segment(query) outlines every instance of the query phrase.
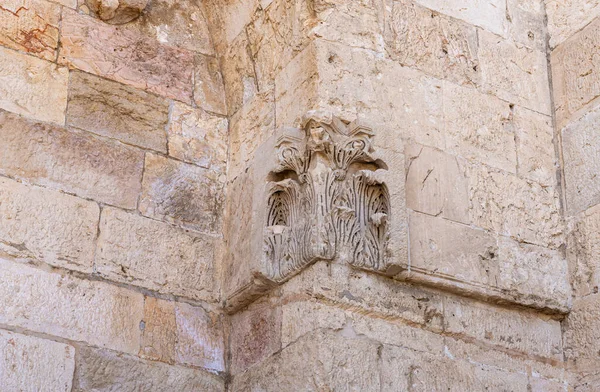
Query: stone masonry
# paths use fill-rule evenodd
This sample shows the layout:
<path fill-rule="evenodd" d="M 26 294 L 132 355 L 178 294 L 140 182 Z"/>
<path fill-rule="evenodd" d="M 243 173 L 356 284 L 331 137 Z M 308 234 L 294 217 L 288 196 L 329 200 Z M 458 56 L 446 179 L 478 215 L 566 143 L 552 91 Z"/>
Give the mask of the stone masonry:
<path fill-rule="evenodd" d="M 430 391 L 593 392 L 600 388 L 600 0 L 1 0 L 0 5 L 0 391 L 96 392 L 229 391 Z"/>

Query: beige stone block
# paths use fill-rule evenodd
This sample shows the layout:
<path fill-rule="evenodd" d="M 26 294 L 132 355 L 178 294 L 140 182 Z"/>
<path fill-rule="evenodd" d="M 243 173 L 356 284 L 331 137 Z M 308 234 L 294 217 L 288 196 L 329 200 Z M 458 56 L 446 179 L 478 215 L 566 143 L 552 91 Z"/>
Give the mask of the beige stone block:
<path fill-rule="evenodd" d="M 531 377 L 530 380 L 530 392 L 563 392 L 568 391 L 568 384 L 566 381 L 552 380 L 547 380 L 547 379 Z"/>
<path fill-rule="evenodd" d="M 173 102 L 171 109 L 171 116 L 168 128 L 168 142 L 169 154 L 178 159 L 209 169 L 224 173 L 227 164 L 228 150 L 228 119 L 208 113 L 201 109 L 196 109 L 178 102 Z"/>
<path fill-rule="evenodd" d="M 202 370 L 164 364 L 165 363 L 142 360 L 135 357 L 110 351 L 85 347 L 81 347 L 78 352 L 73 387 L 74 392 L 96 391 L 100 392 L 125 391 L 161 391 L 166 390 L 186 392 L 203 391 L 210 392 L 225 391 L 224 380 L 217 376 Z"/>
<path fill-rule="evenodd" d="M 26 120 L 10 113 L 0 112 L 0 136 L 3 140 L 0 144 L 0 173 L 32 182 L 39 185 L 53 187 L 69 193 L 125 208 L 134 208 L 139 194 L 143 165 L 143 153 L 136 149 L 113 141 L 97 138 L 85 132 L 70 131 L 51 125 Z"/>
<path fill-rule="evenodd" d="M 550 36 L 550 46 L 555 47 L 559 45 L 584 27 L 595 18 L 600 15 L 600 2 L 597 0 L 545 0 L 545 6 L 548 19 L 548 32 Z"/>
<path fill-rule="evenodd" d="M 544 50 L 533 49 L 518 43 L 514 43 L 503 38 L 481 30 L 479 34 L 479 54 L 482 76 L 482 88 L 485 92 L 493 94 L 504 100 L 514 103 L 547 115 L 551 115 L 551 104 L 548 77 L 548 68 L 546 54 Z"/>
<path fill-rule="evenodd" d="M 385 36 L 386 48 L 392 57 L 403 65 L 417 68 L 438 78 L 454 81 L 461 84 L 478 85 L 480 77 L 478 55 L 477 31 L 474 26 L 452 18 L 447 17 L 416 4 L 409 0 L 392 1 L 391 10 L 386 25 Z"/>
<path fill-rule="evenodd" d="M 85 280 L 44 271 L 5 260 L 0 259 L 0 302 L 4 311 L 0 314 L 0 323 L 77 341 L 82 341 L 97 346 L 134 354 L 138 352 L 140 345 L 140 323 L 143 318 L 143 296 L 130 290 L 99 282 Z"/>
<path fill-rule="evenodd" d="M 598 368 L 597 365 L 600 360 L 600 295 L 598 293 L 574 300 L 573 307 L 564 324 L 564 350 L 566 360 L 570 366 L 575 368 L 580 372 L 597 372 Z"/>
<path fill-rule="evenodd" d="M 444 310 L 445 332 L 452 334 L 459 334 L 466 337 L 476 339 L 480 342 L 495 345 L 533 355 L 558 360 L 562 359 L 562 339 L 560 322 L 540 314 L 492 306 L 488 303 L 478 302 L 463 299 L 447 298 L 445 302 Z"/>
<path fill-rule="evenodd" d="M 517 156 L 517 174 L 521 177 L 534 181 L 546 186 L 555 186 L 558 182 L 556 173 L 558 166 L 555 149 L 554 140 L 554 131 L 551 117 L 537 113 L 521 107 L 515 107 L 514 112 L 513 121 L 516 140 Z"/>
<path fill-rule="evenodd" d="M 246 34 L 240 34 L 228 47 L 221 60 L 225 94 L 228 111 L 228 115 L 232 116 L 258 92 L 258 86 L 249 44 L 248 39 Z"/>
<path fill-rule="evenodd" d="M 600 221 L 600 208 L 596 207 L 587 211 L 573 223 L 568 236 L 567 249 L 567 258 L 569 261 L 570 270 L 572 279 L 571 283 L 574 291 L 577 296 L 584 296 L 599 292 L 600 286 L 600 261 L 597 256 L 600 254 Z"/>
<path fill-rule="evenodd" d="M 224 198 L 224 189 L 225 175 L 222 168 L 214 168 L 206 169 L 167 158 L 154 154 L 146 154 L 145 168 L 139 205 L 140 212 L 147 217 L 162 220 L 201 232 L 218 234 L 221 230 L 222 213 Z"/>
<path fill-rule="evenodd" d="M 55 191 L 31 186 L 27 186 L 6 178 L 0 178 L 0 250 L 18 258 L 27 259 L 32 258 L 56 266 L 91 272 L 94 256 L 99 216 L 99 208 L 97 204 Z"/>
<path fill-rule="evenodd" d="M 121 83 L 144 89 L 154 93 L 190 103 L 192 99 L 192 80 L 194 57 L 191 52 L 165 45 L 129 27 L 114 26 L 93 18 L 64 9 L 61 27 L 61 50 L 59 56 L 59 62 L 81 70 L 111 79 Z"/>
<path fill-rule="evenodd" d="M 600 387 L 600 375 L 595 371 L 589 371 L 575 381 L 575 392 L 593 392 L 597 391 Z"/>
<path fill-rule="evenodd" d="M 136 285 L 160 292 L 178 295 L 196 299 L 215 301 L 214 275 L 215 249 L 218 239 L 204 235 L 194 235 L 175 228 L 170 225 L 112 208 L 105 208 L 102 213 L 100 224 L 100 234 L 96 258 L 97 271 L 107 278 Z"/>
<path fill-rule="evenodd" d="M 64 113 L 67 103 L 68 70 L 55 64 L 30 56 L 0 47 L 0 108 L 41 121 L 63 124 L 65 119 Z M 53 105 L 47 105 L 50 101 Z"/>
<path fill-rule="evenodd" d="M 67 113 L 67 125 L 86 130 L 130 144 L 167 153 L 165 129 L 168 121 L 169 103 L 164 99 L 153 95 L 121 84 L 78 71 L 71 72 L 69 99 Z"/>
<path fill-rule="evenodd" d="M 463 160 L 459 158 L 429 147 L 417 145 L 411 145 L 406 148 L 407 169 L 406 180 L 406 205 L 412 210 L 435 216 L 441 216 L 450 220 L 467 224 L 469 223 L 468 181 Z"/>
<path fill-rule="evenodd" d="M 508 26 L 508 36 L 515 42 L 519 43 L 536 50 L 546 51 L 546 39 L 547 34 L 546 23 L 546 8 L 544 4 L 544 0 L 507 0 L 507 18 L 510 22 Z"/>
<path fill-rule="evenodd" d="M 26 52 L 46 60 L 52 61 L 56 60 L 59 31 L 60 9 L 58 5 L 42 0 L 6 0 L 0 9 L 0 44 L 10 48 Z"/>
<path fill-rule="evenodd" d="M 331 306 L 327 306 L 315 301 L 300 301 L 282 305 L 281 314 L 281 341 L 282 349 L 293 343 L 303 336 L 318 330 L 342 330 L 349 322 L 349 315 L 343 309 Z"/>
<path fill-rule="evenodd" d="M 551 52 L 552 83 L 553 87 L 557 129 L 562 129 L 571 121 L 575 121 L 588 111 L 588 104 L 597 106 L 596 98 L 600 95 L 600 18 L 597 18 L 584 29 L 571 37 L 568 41 Z M 600 13 L 600 5 L 598 9 Z"/>
<path fill-rule="evenodd" d="M 223 79 L 221 73 L 220 67 L 217 58 L 201 55 L 196 55 L 195 60 L 194 85 L 194 100 L 197 105 L 204 110 L 224 115 L 227 115 L 226 99 Z"/>
<path fill-rule="evenodd" d="M 76 9 L 78 4 L 76 3 L 79 1 L 75 0 L 53 0 L 53 2 L 60 4 L 73 9 Z"/>
<path fill-rule="evenodd" d="M 266 8 L 273 0 L 230 0 L 226 1 L 216 0 L 207 0 L 205 3 L 206 15 L 210 25 L 221 27 L 213 32 L 213 40 L 215 47 L 216 53 L 222 53 L 231 42 L 238 37 L 245 34 L 244 29 L 251 21 L 258 10 Z"/>
<path fill-rule="evenodd" d="M 507 22 L 506 17 L 506 0 L 491 0 L 487 1 L 471 0 L 462 1 L 456 0 L 415 0 L 420 4 L 431 9 L 464 21 L 476 26 L 482 27 L 487 30 L 500 35 L 504 34 Z"/>
<path fill-rule="evenodd" d="M 141 337 L 141 346 L 139 356 L 147 359 L 170 363 L 175 362 L 175 346 L 177 339 L 177 329 L 175 313 L 175 302 L 161 300 L 154 297 L 144 297 L 144 312 L 143 327 Z"/>
<path fill-rule="evenodd" d="M 378 358 L 378 350 L 379 344 L 357 336 L 346 336 L 342 333 L 337 333 L 329 331 L 321 331 L 305 337 L 260 364 L 239 375 L 234 376 L 230 391 L 239 391 L 258 390 L 267 392 L 288 390 L 299 391 L 311 390 L 326 391 L 371 391 L 380 390 L 380 384 Z"/>
<path fill-rule="evenodd" d="M 445 127 L 446 151 L 468 159 L 480 162 L 514 173 L 516 169 L 516 156 L 515 135 L 511 126 L 512 112 L 509 104 L 493 96 L 480 93 L 473 89 L 459 86 L 452 83 L 444 83 L 443 94 L 443 111 Z"/>
<path fill-rule="evenodd" d="M 71 392 L 74 364 L 75 349 L 68 345 L 52 341 L 5 331 L 0 331 L 0 377 L 3 391 Z"/>
<path fill-rule="evenodd" d="M 562 130 L 562 141 L 567 211 L 571 216 L 588 208 L 600 203 L 600 104 L 592 110 L 577 121 L 571 123 Z"/>
<path fill-rule="evenodd" d="M 558 194 L 555 188 L 543 186 L 537 183 L 519 178 L 511 174 L 498 171 L 482 166 L 471 166 L 469 177 L 469 197 L 471 201 L 471 218 L 473 223 L 478 226 L 521 241 L 546 247 L 558 248 L 564 242 L 563 231 L 563 225 L 560 211 Z"/>

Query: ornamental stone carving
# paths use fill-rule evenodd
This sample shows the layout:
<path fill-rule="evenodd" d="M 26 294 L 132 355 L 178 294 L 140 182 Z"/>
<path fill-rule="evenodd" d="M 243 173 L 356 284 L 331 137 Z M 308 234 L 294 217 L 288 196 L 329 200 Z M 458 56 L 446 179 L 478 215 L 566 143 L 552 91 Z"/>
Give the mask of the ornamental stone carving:
<path fill-rule="evenodd" d="M 384 271 L 388 254 L 390 201 L 386 185 L 379 180 L 377 170 L 387 169 L 384 163 L 372 156 L 373 148 L 371 142 L 373 134 L 371 129 L 357 122 L 348 124 L 336 117 L 322 112 L 309 112 L 304 118 L 300 128 L 287 129 L 276 143 L 278 167 L 271 172 L 268 187 L 267 218 L 264 236 L 264 243 L 267 271 L 270 279 L 281 282 L 318 260 L 340 261 L 362 269 Z"/>

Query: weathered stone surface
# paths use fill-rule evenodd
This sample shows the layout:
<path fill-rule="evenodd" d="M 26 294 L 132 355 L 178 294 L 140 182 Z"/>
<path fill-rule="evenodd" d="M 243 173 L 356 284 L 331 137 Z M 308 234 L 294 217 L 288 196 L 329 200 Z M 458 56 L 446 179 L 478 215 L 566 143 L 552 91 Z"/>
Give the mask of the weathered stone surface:
<path fill-rule="evenodd" d="M 240 34 L 230 45 L 221 60 L 225 94 L 228 111 L 229 116 L 234 114 L 254 96 L 258 91 L 257 81 L 247 36 L 246 34 Z"/>
<path fill-rule="evenodd" d="M 600 217 L 600 206 L 589 210 L 575 221 L 571 230 L 568 236 L 567 249 L 567 257 L 569 261 L 570 269 L 572 277 L 572 284 L 574 292 L 579 296 L 584 296 L 599 292 L 600 286 L 600 261 L 597 256 L 600 252 Z"/>
<path fill-rule="evenodd" d="M 219 233 L 221 226 L 224 192 L 225 175 L 222 168 L 215 168 L 206 169 L 166 158 L 155 154 L 146 154 L 144 176 L 142 184 L 142 191 L 139 203 L 139 209 L 143 215 L 153 218 L 177 224 L 187 228 L 207 233 Z"/>
<path fill-rule="evenodd" d="M 224 381 L 217 376 L 204 371 L 177 366 L 173 366 L 158 362 L 145 361 L 128 355 L 118 353 L 111 351 L 82 347 L 78 350 L 73 388 L 74 392 L 96 391 L 101 392 L 110 392 L 117 391 L 132 392 L 141 391 L 156 392 L 168 390 L 186 392 L 200 391 L 215 392 L 224 390 Z"/>
<path fill-rule="evenodd" d="M 165 130 L 168 119 L 169 106 L 166 100 L 133 88 L 88 74 L 76 71 L 71 73 L 69 100 L 67 112 L 67 125 L 90 131 L 103 136 L 114 138 L 126 143 L 166 153 L 166 139 Z"/>
<path fill-rule="evenodd" d="M 220 114 L 226 115 L 227 111 L 224 84 L 217 58 L 201 55 L 197 55 L 195 59 L 194 90 L 194 100 L 197 105 L 204 110 Z"/>
<path fill-rule="evenodd" d="M 547 32 L 545 20 L 546 20 L 546 8 L 544 5 L 544 0 L 507 0 L 507 18 L 510 22 L 508 26 L 508 36 L 514 41 L 536 50 L 546 51 L 546 40 Z"/>
<path fill-rule="evenodd" d="M 164 45 L 130 28 L 112 26 L 96 19 L 64 9 L 61 27 L 61 51 L 59 57 L 61 63 L 126 84 L 191 104 L 192 93 L 193 53 Z"/>
<path fill-rule="evenodd" d="M 450 80 L 463 84 L 479 85 L 480 75 L 479 70 L 477 32 L 475 27 L 461 21 L 441 15 L 418 5 L 409 0 L 392 1 L 392 7 L 385 32 L 386 49 L 391 56 L 403 65 L 417 68 L 439 78 Z"/>
<path fill-rule="evenodd" d="M 572 312 L 568 315 L 564 327 L 564 349 L 566 359 L 571 366 L 575 366 L 580 371 L 588 373 L 591 371 L 597 372 L 598 368 L 597 365 L 600 360 L 600 295 L 598 293 L 574 300 Z"/>
<path fill-rule="evenodd" d="M 559 45 L 585 26 L 596 17 L 600 15 L 600 2 L 597 0 L 545 0 L 545 6 L 548 19 L 548 30 L 550 37 L 550 46 L 555 47 Z"/>
<path fill-rule="evenodd" d="M 97 204 L 55 191 L 31 186 L 27 186 L 6 178 L 0 178 L 0 249 L 17 258 L 28 259 L 32 258 L 53 265 L 78 270 L 91 271 L 94 257 L 95 242 L 99 217 L 99 208 Z"/>
<path fill-rule="evenodd" d="M 343 309 L 331 306 L 327 306 L 313 300 L 311 301 L 301 301 L 293 302 L 281 305 L 281 318 L 280 322 L 281 334 L 281 346 L 284 348 L 293 343 L 305 335 L 312 333 L 318 330 L 333 330 L 337 331 L 343 329 L 348 322 L 348 317 L 346 313 Z"/>
<path fill-rule="evenodd" d="M 552 80 L 554 95 L 557 129 L 561 129 L 571 121 L 577 120 L 581 115 L 589 110 L 586 106 L 600 96 L 600 17 L 584 29 L 572 37 L 566 42 L 551 53 Z"/>
<path fill-rule="evenodd" d="M 233 40 L 243 34 L 245 28 L 251 21 L 256 12 L 259 7 L 265 9 L 273 0 L 231 0 L 227 1 L 213 0 L 205 0 L 207 14 L 206 15 L 211 25 L 220 27 L 213 30 L 213 40 L 217 53 L 222 53 Z"/>
<path fill-rule="evenodd" d="M 593 110 L 578 120 L 570 124 L 562 130 L 562 139 L 564 170 L 567 206 L 567 210 L 570 215 L 574 215 L 590 207 L 600 203 L 600 134 L 600 106 L 596 106 Z"/>
<path fill-rule="evenodd" d="M 141 339 L 140 357 L 148 359 L 171 363 L 175 362 L 175 346 L 177 339 L 177 329 L 175 313 L 175 302 L 161 300 L 154 297 L 145 297 L 144 302 L 144 315 Z"/>
<path fill-rule="evenodd" d="M 59 31 L 60 7 L 44 0 L 9 0 L 4 2 L 0 10 L 0 44 L 17 50 L 24 51 L 47 60 L 52 61 L 56 60 Z"/>
<path fill-rule="evenodd" d="M 447 151 L 455 154 L 511 172 L 516 172 L 516 150 L 514 133 L 510 123 L 512 119 L 512 112 L 509 104 L 491 95 L 482 94 L 470 88 L 463 87 L 450 83 L 445 83 L 443 91 L 444 98 L 443 107 Z"/>
<path fill-rule="evenodd" d="M 533 49 L 504 39 L 493 34 L 482 31 L 479 34 L 479 57 L 482 75 L 482 87 L 485 92 L 491 93 L 510 102 L 515 103 L 544 114 L 551 115 L 550 93 L 547 70 L 547 60 L 545 51 Z"/>
<path fill-rule="evenodd" d="M 67 101 L 68 70 L 55 64 L 10 50 L 0 47 L 0 108 L 38 120 L 60 124 L 64 124 L 64 113 Z M 47 104 L 52 101 L 52 105 Z"/>
<path fill-rule="evenodd" d="M 153 290 L 204 300 L 214 300 L 215 293 L 214 270 L 215 247 L 218 239 L 208 236 L 196 236 L 177 229 L 170 225 L 112 208 L 105 208 L 102 213 L 100 224 L 100 234 L 96 258 L 97 271 L 102 275 L 114 280 L 133 284 Z"/>
<path fill-rule="evenodd" d="M 68 131 L 58 127 L 26 120 L 18 116 L 0 111 L 0 134 L 3 141 L 0 145 L 0 173 L 58 189 L 84 197 L 125 208 L 134 208 L 139 194 L 143 163 L 143 153 L 136 149 L 111 141 L 103 140 L 92 136 L 85 132 Z"/>
<path fill-rule="evenodd" d="M 77 341 L 82 341 L 95 345 L 134 354 L 138 352 L 140 343 L 140 322 L 143 318 L 143 295 L 105 283 L 89 281 L 47 272 L 5 260 L 0 259 L 0 301 L 3 305 L 3 311 L 0 315 L 0 323 L 16 326 Z"/>
<path fill-rule="evenodd" d="M 202 167 L 224 173 L 227 163 L 228 148 L 227 144 L 228 138 L 228 120 L 208 113 L 201 109 L 195 109 L 187 105 L 174 101 L 171 111 L 171 117 L 168 128 L 168 144 L 169 154 L 176 158 Z"/>
<path fill-rule="evenodd" d="M 94 13 L 97 17 L 106 22 L 112 24 L 121 24 L 129 22 L 137 18 L 148 4 L 148 0 L 118 0 L 114 1 L 108 0 L 85 0 L 86 4 Z"/>
<path fill-rule="evenodd" d="M 272 391 L 293 390 L 297 391 L 314 390 L 372 391 L 380 389 L 380 381 L 378 369 L 378 343 L 358 336 L 344 336 L 344 334 L 327 331 L 320 331 L 314 334 L 307 336 L 268 359 L 259 365 L 235 377 L 230 387 L 232 391 L 246 391 L 251 390 Z"/>
<path fill-rule="evenodd" d="M 543 187 L 537 183 L 519 178 L 511 174 L 501 172 L 482 166 L 473 166 L 469 171 L 469 197 L 472 203 L 471 214 L 472 222 L 476 225 L 516 239 L 522 241 L 543 246 L 556 248 L 563 243 L 563 229 L 559 206 L 559 200 L 555 187 Z"/>
<path fill-rule="evenodd" d="M 407 166 L 406 183 L 406 205 L 412 210 L 435 216 L 441 216 L 450 220 L 467 224 L 470 223 L 469 214 L 468 181 L 464 163 L 462 159 L 429 147 L 417 145 L 408 145 L 406 151 Z"/>
<path fill-rule="evenodd" d="M 8 391 L 71 392 L 75 352 L 73 347 L 61 343 L 4 331 L 0 331 L 0 380 L 2 380 L 2 389 Z"/>

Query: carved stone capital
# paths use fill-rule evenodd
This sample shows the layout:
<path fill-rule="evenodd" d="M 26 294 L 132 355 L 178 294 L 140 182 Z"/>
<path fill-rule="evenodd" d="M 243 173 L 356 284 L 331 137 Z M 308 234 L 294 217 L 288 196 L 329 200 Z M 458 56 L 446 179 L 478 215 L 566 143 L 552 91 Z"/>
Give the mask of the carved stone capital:
<path fill-rule="evenodd" d="M 149 0 L 86 0 L 86 2 L 91 11 L 99 18 L 104 21 L 111 24 L 121 24 L 129 22 L 137 18 L 148 4 Z"/>

